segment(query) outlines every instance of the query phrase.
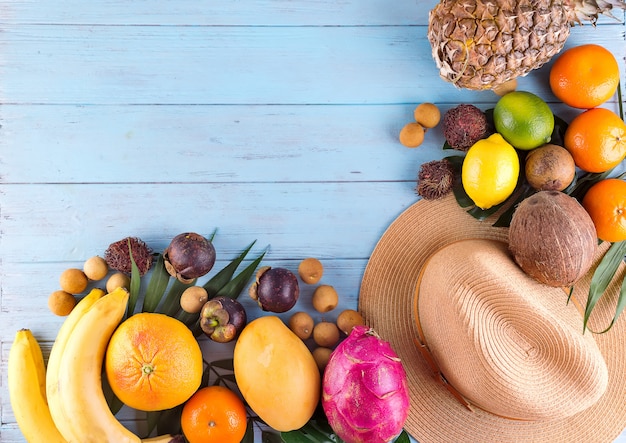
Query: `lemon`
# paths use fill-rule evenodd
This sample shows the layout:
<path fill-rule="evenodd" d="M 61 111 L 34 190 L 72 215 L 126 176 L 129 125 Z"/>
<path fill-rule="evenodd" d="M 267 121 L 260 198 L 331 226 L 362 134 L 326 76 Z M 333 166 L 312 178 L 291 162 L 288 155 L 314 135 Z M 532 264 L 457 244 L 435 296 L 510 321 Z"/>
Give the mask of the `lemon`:
<path fill-rule="evenodd" d="M 489 137 L 478 141 L 467 151 L 462 167 L 462 182 L 464 190 L 479 208 L 486 209 L 503 202 L 512 194 L 516 186 L 520 171 L 519 159 L 515 148 L 498 133 L 495 133 Z"/>
<path fill-rule="evenodd" d="M 493 119 L 496 131 L 502 135 L 506 141 L 518 149 L 525 150 L 531 150 L 549 142 L 554 128 L 554 115 L 546 102 L 536 95 L 525 91 L 513 91 L 502 96 L 498 101 L 494 109 Z"/>

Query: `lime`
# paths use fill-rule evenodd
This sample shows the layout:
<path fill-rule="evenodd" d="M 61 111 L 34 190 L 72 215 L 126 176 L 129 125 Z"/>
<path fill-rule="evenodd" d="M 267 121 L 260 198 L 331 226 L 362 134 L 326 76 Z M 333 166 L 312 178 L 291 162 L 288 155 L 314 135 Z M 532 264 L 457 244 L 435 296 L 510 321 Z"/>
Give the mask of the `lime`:
<path fill-rule="evenodd" d="M 530 150 L 549 142 L 554 128 L 554 115 L 546 102 L 536 95 L 525 91 L 513 91 L 500 98 L 495 106 L 493 117 L 496 131 L 502 135 L 506 141 L 518 149 L 525 150 Z"/>
<path fill-rule="evenodd" d="M 503 202 L 512 194 L 516 186 L 520 170 L 519 159 L 514 147 L 505 140 L 498 132 L 485 139 L 479 140 L 468 151 L 462 164 L 462 182 L 464 190 L 467 194 L 479 208 L 486 209 Z"/>

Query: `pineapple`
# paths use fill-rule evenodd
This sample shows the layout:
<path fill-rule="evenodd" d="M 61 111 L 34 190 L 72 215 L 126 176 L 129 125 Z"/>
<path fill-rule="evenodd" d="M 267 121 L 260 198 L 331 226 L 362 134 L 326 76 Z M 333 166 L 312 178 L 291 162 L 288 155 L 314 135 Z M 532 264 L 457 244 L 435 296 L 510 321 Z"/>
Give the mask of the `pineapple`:
<path fill-rule="evenodd" d="M 461 88 L 477 90 L 491 89 L 508 81 L 527 74 L 532 70 L 540 67 L 561 51 L 570 33 L 571 26 L 587 21 L 595 24 L 600 13 L 610 16 L 613 8 L 626 9 L 626 0 L 443 0 L 430 12 L 428 38 L 432 47 L 432 54 L 442 78 Z"/>

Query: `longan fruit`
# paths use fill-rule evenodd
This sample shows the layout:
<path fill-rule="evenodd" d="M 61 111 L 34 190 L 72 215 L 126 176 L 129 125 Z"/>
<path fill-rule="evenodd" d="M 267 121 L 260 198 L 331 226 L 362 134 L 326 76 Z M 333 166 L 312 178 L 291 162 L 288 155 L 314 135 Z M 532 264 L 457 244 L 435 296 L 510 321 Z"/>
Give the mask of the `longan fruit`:
<path fill-rule="evenodd" d="M 492 89 L 494 93 L 499 96 L 503 96 L 510 92 L 516 91 L 517 87 L 517 79 L 512 79 L 495 87 Z"/>
<path fill-rule="evenodd" d="M 68 293 L 73 294 L 79 294 L 83 292 L 87 287 L 88 283 L 88 279 L 84 272 L 80 269 L 74 268 L 69 268 L 62 272 L 59 279 L 60 285 L 62 290 Z"/>
<path fill-rule="evenodd" d="M 346 309 L 339 314 L 336 321 L 338 327 L 344 334 L 349 335 L 352 330 L 354 326 L 360 325 L 364 325 L 364 320 L 362 316 L 358 311 L 351 309 Z"/>
<path fill-rule="evenodd" d="M 188 313 L 199 313 L 202 309 L 202 308 L 208 300 L 208 293 L 204 287 L 200 286 L 191 286 L 183 291 L 181 295 L 180 301 L 180 305 L 183 310 Z"/>
<path fill-rule="evenodd" d="M 441 118 L 441 114 L 439 108 L 435 104 L 426 102 L 427 103 L 422 103 L 417 106 L 414 111 L 414 117 L 417 123 L 419 123 L 422 127 L 427 128 L 433 128 L 439 124 Z"/>
<path fill-rule="evenodd" d="M 319 282 L 322 277 L 324 269 L 322 264 L 319 260 L 315 258 L 310 257 L 302 260 L 298 267 L 298 273 L 303 282 L 307 284 L 315 284 Z"/>
<path fill-rule="evenodd" d="M 76 305 L 77 301 L 74 295 L 63 290 L 58 290 L 51 293 L 48 299 L 48 307 L 52 313 L 58 316 L 66 316 L 70 314 L 70 313 Z"/>
<path fill-rule="evenodd" d="M 93 256 L 85 261 L 83 267 L 83 271 L 89 280 L 98 281 L 104 278 L 108 273 L 108 265 L 102 257 L 98 256 Z"/>
<path fill-rule="evenodd" d="M 125 274 L 121 272 L 116 272 L 109 277 L 106 283 L 106 289 L 107 293 L 109 293 L 120 287 L 128 289 L 130 288 L 130 278 Z"/>
<path fill-rule="evenodd" d="M 323 313 L 328 312 L 334 309 L 338 304 L 338 295 L 336 291 L 333 286 L 329 285 L 319 285 L 315 290 L 312 296 L 312 304 L 316 311 Z"/>
<path fill-rule="evenodd" d="M 420 146 L 424 140 L 424 136 L 425 132 L 423 126 L 416 122 L 410 122 L 404 126 L 401 130 L 399 135 L 399 139 L 402 145 L 406 147 L 413 148 Z"/>
<path fill-rule="evenodd" d="M 314 320 L 307 312 L 301 311 L 293 314 L 290 318 L 288 322 L 288 326 L 300 339 L 305 340 L 311 337 L 314 327 Z"/>
<path fill-rule="evenodd" d="M 312 352 L 315 361 L 320 371 L 323 372 L 328 363 L 328 362 L 333 351 L 332 349 L 325 347 L 316 347 Z"/>
<path fill-rule="evenodd" d="M 339 329 L 335 323 L 324 321 L 318 323 L 314 326 L 313 333 L 313 338 L 315 342 L 318 346 L 331 348 L 339 341 L 340 335 Z"/>

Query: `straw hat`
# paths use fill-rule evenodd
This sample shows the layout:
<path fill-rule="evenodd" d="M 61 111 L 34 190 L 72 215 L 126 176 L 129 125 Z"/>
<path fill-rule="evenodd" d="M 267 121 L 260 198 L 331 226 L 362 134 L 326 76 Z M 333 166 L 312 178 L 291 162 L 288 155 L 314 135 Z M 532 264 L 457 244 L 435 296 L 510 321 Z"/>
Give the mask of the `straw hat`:
<path fill-rule="evenodd" d="M 567 305 L 567 293 L 535 282 L 520 271 L 509 256 L 506 246 L 508 229 L 492 227 L 491 221 L 477 221 L 459 207 L 452 195 L 437 201 L 420 200 L 406 210 L 390 225 L 377 244 L 365 269 L 359 297 L 359 308 L 367 323 L 389 342 L 402 360 L 408 379 L 411 405 L 405 428 L 420 443 L 477 442 L 611 442 L 626 428 L 626 319 L 623 315 L 608 333 L 602 334 L 582 333 L 582 316 L 578 310 L 585 304 L 593 269 L 575 285 L 571 303 Z M 601 330 L 611 321 L 625 268 L 623 263 L 617 276 L 595 308 L 589 324 L 592 330 Z M 609 246 L 599 245 L 596 263 Z M 432 370 L 440 370 L 444 379 Z"/>

